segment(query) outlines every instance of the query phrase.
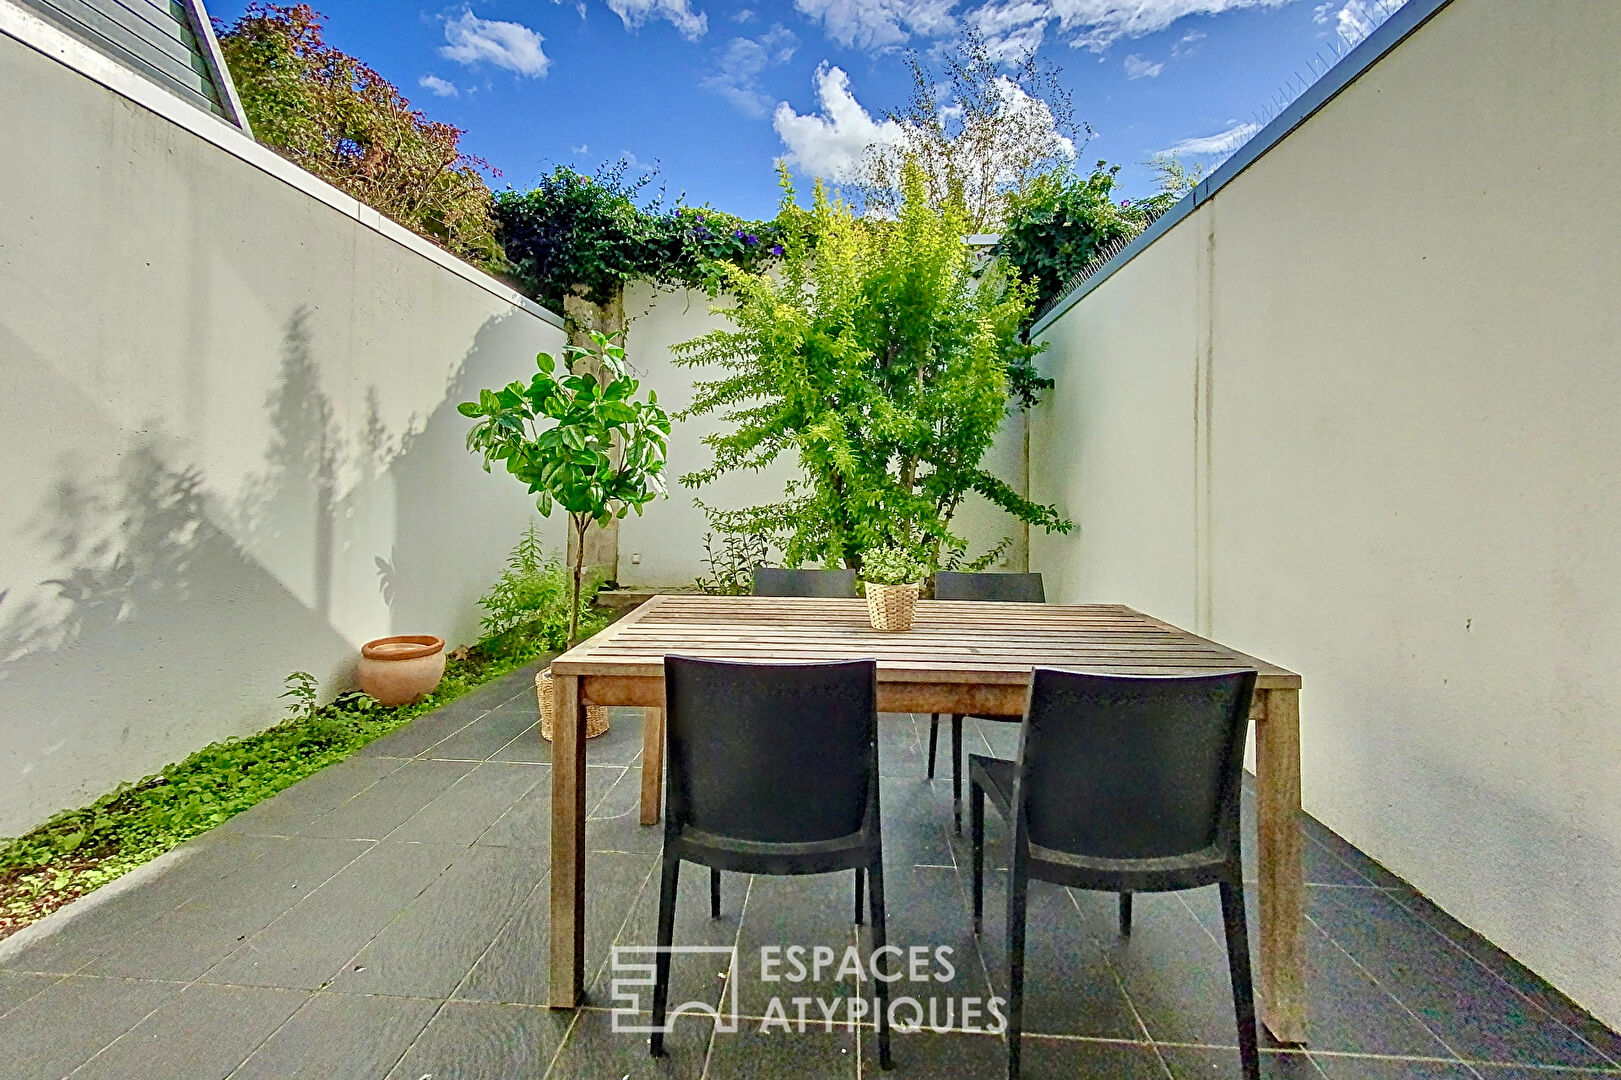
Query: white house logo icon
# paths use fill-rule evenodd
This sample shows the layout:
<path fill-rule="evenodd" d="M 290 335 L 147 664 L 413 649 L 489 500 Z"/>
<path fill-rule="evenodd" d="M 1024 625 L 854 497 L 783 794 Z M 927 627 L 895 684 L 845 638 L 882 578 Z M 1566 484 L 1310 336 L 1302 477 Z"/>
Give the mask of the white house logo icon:
<path fill-rule="evenodd" d="M 614 1032 L 633 1034 L 668 1033 L 682 1014 L 707 1015 L 713 1018 L 716 1032 L 730 1033 L 738 1031 L 737 977 L 737 954 L 735 946 L 673 945 L 665 948 L 649 945 L 615 945 L 612 951 L 613 979 L 611 983 L 612 1010 L 611 1025 Z M 655 982 L 656 961 L 659 953 L 667 953 L 672 957 L 680 955 L 703 955 L 725 958 L 725 971 L 733 976 L 727 979 L 726 995 L 718 1007 L 702 1001 L 688 1001 L 669 1004 L 664 1025 L 658 1028 L 649 1023 Z"/>

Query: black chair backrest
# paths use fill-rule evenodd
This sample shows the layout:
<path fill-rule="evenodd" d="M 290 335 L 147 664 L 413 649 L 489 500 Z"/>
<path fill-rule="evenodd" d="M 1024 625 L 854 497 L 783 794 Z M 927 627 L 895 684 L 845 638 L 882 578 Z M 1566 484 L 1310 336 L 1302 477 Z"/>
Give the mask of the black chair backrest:
<path fill-rule="evenodd" d="M 940 570 L 935 576 L 933 598 L 943 600 L 997 601 L 1039 603 L 1045 602 L 1042 574 L 1036 573 L 966 573 Z"/>
<path fill-rule="evenodd" d="M 762 664 L 709 661 L 673 656 L 665 657 L 668 784 L 667 828 L 691 827 L 720 837 L 769 843 L 807 843 L 851 836 L 862 829 L 877 776 L 876 661 L 803 664 Z"/>
<path fill-rule="evenodd" d="M 1257 672 L 1244 670 L 1185 677 L 1151 677 L 1092 674 L 1037 668 L 1034 673 L 1018 764 L 1016 796 L 1030 843 L 1076 856 L 1121 859 L 1161 858 L 1215 849 L 1223 855 L 1237 852 L 1241 774 L 1250 703 Z"/>
<path fill-rule="evenodd" d="M 819 570 L 787 569 L 763 566 L 756 566 L 753 571 L 753 594 L 759 596 L 798 597 L 854 597 L 856 593 L 856 571 L 849 569 Z"/>

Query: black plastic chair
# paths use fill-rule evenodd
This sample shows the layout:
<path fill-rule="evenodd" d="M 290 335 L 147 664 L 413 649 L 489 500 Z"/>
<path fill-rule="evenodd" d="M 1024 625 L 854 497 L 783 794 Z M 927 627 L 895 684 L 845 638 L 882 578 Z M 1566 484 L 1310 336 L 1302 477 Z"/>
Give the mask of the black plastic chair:
<path fill-rule="evenodd" d="M 830 597 L 847 598 L 856 596 L 856 571 L 849 569 L 817 570 L 787 569 L 763 566 L 756 566 L 753 571 L 753 594 L 759 596 L 796 597 Z"/>
<path fill-rule="evenodd" d="M 1120 932 L 1130 934 L 1131 894 L 1219 885 L 1242 1066 L 1247 1080 L 1260 1078 L 1240 853 L 1241 774 L 1255 671 L 1246 670 L 1187 677 L 1131 677 L 1036 669 L 1017 763 L 973 754 L 970 761 L 974 933 L 982 929 L 984 806 L 987 796 L 1010 825 L 1011 840 L 1007 922 L 1009 969 L 1008 1034 L 1010 1080 L 1019 1070 L 1027 890 L 1029 879 L 1120 894 Z"/>
<path fill-rule="evenodd" d="M 935 575 L 934 598 L 940 600 L 990 601 L 1040 603 L 1045 601 L 1042 575 L 1038 573 L 971 573 L 940 571 Z M 961 833 L 962 738 L 963 714 L 952 714 L 953 803 L 955 831 Z M 928 755 L 928 779 L 935 777 L 936 752 L 940 714 L 931 715 Z M 975 714 L 976 718 L 1018 723 L 1022 716 L 991 716 Z"/>
<path fill-rule="evenodd" d="M 863 875 L 870 875 L 871 935 L 879 1013 L 877 1021 L 881 1068 L 890 1069 L 886 943 L 877 746 L 876 661 L 798 664 L 734 663 L 665 657 L 668 803 L 665 814 L 652 1027 L 664 1027 L 679 866 L 682 860 L 710 867 L 711 917 L 719 917 L 719 871 L 801 876 L 855 869 L 856 922 L 861 922 Z M 652 1054 L 662 1054 L 663 1034 L 656 1029 L 649 1040 Z"/>

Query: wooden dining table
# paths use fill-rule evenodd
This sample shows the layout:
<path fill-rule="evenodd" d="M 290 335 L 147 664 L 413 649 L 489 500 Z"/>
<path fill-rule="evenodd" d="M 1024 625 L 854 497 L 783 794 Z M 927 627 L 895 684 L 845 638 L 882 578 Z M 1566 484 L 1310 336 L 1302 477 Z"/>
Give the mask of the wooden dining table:
<path fill-rule="evenodd" d="M 1260 1017 L 1278 1042 L 1301 1045 L 1306 1039 L 1304 916 L 1300 786 L 1298 675 L 1123 606 L 921 601 L 910 632 L 875 632 L 862 599 L 659 595 L 552 662 L 556 711 L 553 748 L 549 1002 L 555 1008 L 579 1005 L 584 987 L 585 839 L 585 705 L 643 707 L 642 823 L 658 821 L 663 764 L 664 657 L 668 654 L 732 661 L 803 662 L 874 658 L 878 666 L 878 706 L 881 712 L 1021 715 L 1025 708 L 1031 674 L 1036 667 L 1147 675 L 1193 674 L 1247 667 L 1259 672 L 1251 711 L 1255 732 L 1259 883 L 1257 991 Z"/>

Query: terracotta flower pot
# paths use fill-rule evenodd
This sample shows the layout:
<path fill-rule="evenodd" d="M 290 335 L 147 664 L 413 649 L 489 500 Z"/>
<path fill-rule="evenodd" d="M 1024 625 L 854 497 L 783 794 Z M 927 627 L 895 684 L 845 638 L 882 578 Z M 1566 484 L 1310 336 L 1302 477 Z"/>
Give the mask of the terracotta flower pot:
<path fill-rule="evenodd" d="M 362 690 L 387 706 L 406 705 L 432 692 L 442 679 L 446 661 L 443 638 L 427 635 L 406 635 L 381 638 L 368 642 L 362 648 L 357 673 Z"/>
<path fill-rule="evenodd" d="M 875 630 L 897 632 L 910 631 L 915 611 L 921 590 L 921 583 L 892 585 L 864 582 L 864 588 L 871 624 Z"/>

